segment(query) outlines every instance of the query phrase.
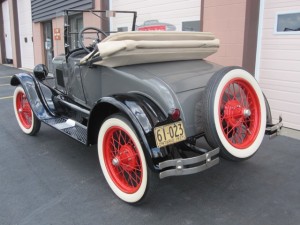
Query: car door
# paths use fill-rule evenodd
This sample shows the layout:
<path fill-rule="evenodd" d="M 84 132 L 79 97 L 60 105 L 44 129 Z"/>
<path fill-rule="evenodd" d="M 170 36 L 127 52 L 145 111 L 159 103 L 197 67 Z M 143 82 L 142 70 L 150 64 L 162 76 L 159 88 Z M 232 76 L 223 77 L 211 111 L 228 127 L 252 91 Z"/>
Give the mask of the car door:
<path fill-rule="evenodd" d="M 80 59 L 86 55 L 86 51 L 80 50 L 73 53 L 68 57 L 67 64 L 67 73 L 68 75 L 67 88 L 66 88 L 68 96 L 70 97 L 77 102 L 84 105 L 86 104 L 86 99 L 84 94 L 83 85 L 82 72 L 81 74 L 82 68 L 81 64 L 79 66 L 80 60 Z"/>
<path fill-rule="evenodd" d="M 86 104 L 91 107 L 93 106 L 95 102 L 99 100 L 102 96 L 102 66 L 91 66 L 93 67 L 85 66 L 81 66 L 81 73 L 82 79 L 83 91 L 85 96 Z"/>

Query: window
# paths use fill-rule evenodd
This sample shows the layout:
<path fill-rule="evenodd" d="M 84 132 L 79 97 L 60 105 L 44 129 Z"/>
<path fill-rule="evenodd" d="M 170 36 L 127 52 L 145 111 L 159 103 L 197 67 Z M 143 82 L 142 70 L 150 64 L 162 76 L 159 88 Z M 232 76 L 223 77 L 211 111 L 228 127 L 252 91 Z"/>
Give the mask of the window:
<path fill-rule="evenodd" d="M 290 12 L 286 13 L 278 13 L 276 19 L 275 29 L 275 33 L 284 34 L 300 34 L 300 12 Z"/>
<path fill-rule="evenodd" d="M 182 31 L 200 31 L 200 21 L 185 21 L 183 22 L 182 23 Z"/>
<path fill-rule="evenodd" d="M 128 27 L 118 27 L 117 31 L 120 32 L 124 32 L 128 31 Z"/>
<path fill-rule="evenodd" d="M 83 17 L 82 13 L 80 14 L 78 14 L 70 16 L 68 20 L 70 27 L 70 31 L 71 35 L 70 35 L 68 43 L 69 42 L 70 44 L 70 50 L 73 50 L 80 47 L 78 41 L 79 33 L 83 27 Z"/>

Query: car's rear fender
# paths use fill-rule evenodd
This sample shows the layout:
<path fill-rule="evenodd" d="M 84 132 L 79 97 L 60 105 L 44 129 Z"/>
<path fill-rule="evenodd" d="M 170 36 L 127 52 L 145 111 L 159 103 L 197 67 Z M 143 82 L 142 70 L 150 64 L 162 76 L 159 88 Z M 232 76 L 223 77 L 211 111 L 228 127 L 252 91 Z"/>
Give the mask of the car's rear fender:
<path fill-rule="evenodd" d="M 98 133 L 101 126 L 105 119 L 111 115 L 117 113 L 121 113 L 128 117 L 132 124 L 140 140 L 142 146 L 145 152 L 147 162 L 151 169 L 158 171 L 158 169 L 154 165 L 154 160 L 165 157 L 167 153 L 165 148 L 160 149 L 156 147 L 153 132 L 153 128 L 157 124 L 161 122 L 166 120 L 167 118 L 160 110 L 155 104 L 145 97 L 135 94 L 126 94 L 122 95 L 116 95 L 109 97 L 105 97 L 99 100 L 93 108 L 90 114 L 90 118 L 88 124 L 88 144 L 97 144 L 97 139 Z"/>
<path fill-rule="evenodd" d="M 267 125 L 270 124 L 272 124 L 272 116 L 270 106 L 268 101 L 264 93 L 263 94 L 264 98 L 266 107 L 266 114 L 267 118 L 266 119 Z"/>
<path fill-rule="evenodd" d="M 21 85 L 23 88 L 29 102 L 32 110 L 39 120 L 47 119 L 50 118 L 55 115 L 53 108 L 52 95 L 53 94 L 51 89 L 37 81 L 32 75 L 25 73 L 20 73 L 12 76 L 10 83 L 12 86 L 16 86 Z"/>

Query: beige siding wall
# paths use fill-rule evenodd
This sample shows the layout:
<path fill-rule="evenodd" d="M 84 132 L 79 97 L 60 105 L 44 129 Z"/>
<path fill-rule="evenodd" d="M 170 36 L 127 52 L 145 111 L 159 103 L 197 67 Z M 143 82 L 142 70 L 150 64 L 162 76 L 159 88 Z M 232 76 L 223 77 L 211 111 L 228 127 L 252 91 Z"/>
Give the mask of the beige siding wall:
<path fill-rule="evenodd" d="M 300 35 L 286 34 L 276 34 L 274 31 L 277 13 L 293 11 L 300 11 L 300 0 L 265 0 L 264 11 L 261 42 L 261 53 L 260 64 L 258 78 L 261 87 L 268 99 L 271 107 L 273 119 L 277 121 L 279 115 L 282 115 L 284 120 L 284 126 L 295 129 L 300 130 Z"/>
<path fill-rule="evenodd" d="M 213 32 L 220 41 L 221 45 L 217 53 L 209 57 L 208 56 L 208 60 L 227 66 L 233 65 L 237 65 L 242 66 L 243 60 L 244 37 L 245 29 L 246 4 L 246 0 L 203 0 L 204 4 L 203 23 L 203 31 Z"/>

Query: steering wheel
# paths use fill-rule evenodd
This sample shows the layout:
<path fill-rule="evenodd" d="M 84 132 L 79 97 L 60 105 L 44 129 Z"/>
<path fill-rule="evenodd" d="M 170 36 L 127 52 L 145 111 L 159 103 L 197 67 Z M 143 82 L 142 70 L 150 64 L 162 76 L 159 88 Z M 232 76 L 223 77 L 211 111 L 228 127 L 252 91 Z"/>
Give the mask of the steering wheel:
<path fill-rule="evenodd" d="M 93 44 L 90 46 L 88 47 L 93 47 L 98 43 L 101 41 L 99 34 L 101 34 L 105 36 L 106 37 L 108 36 L 105 32 L 98 28 L 94 27 L 88 27 L 84 28 L 79 32 L 79 36 L 78 40 L 81 47 L 89 53 L 92 51 L 87 47 L 84 44 L 83 40 L 86 39 L 91 39 L 93 40 Z M 85 37 L 84 39 L 83 34 L 86 33 L 95 33 L 97 34 L 97 38 L 96 39 L 88 37 Z M 85 32 L 89 30 L 95 31 L 93 32 Z"/>

